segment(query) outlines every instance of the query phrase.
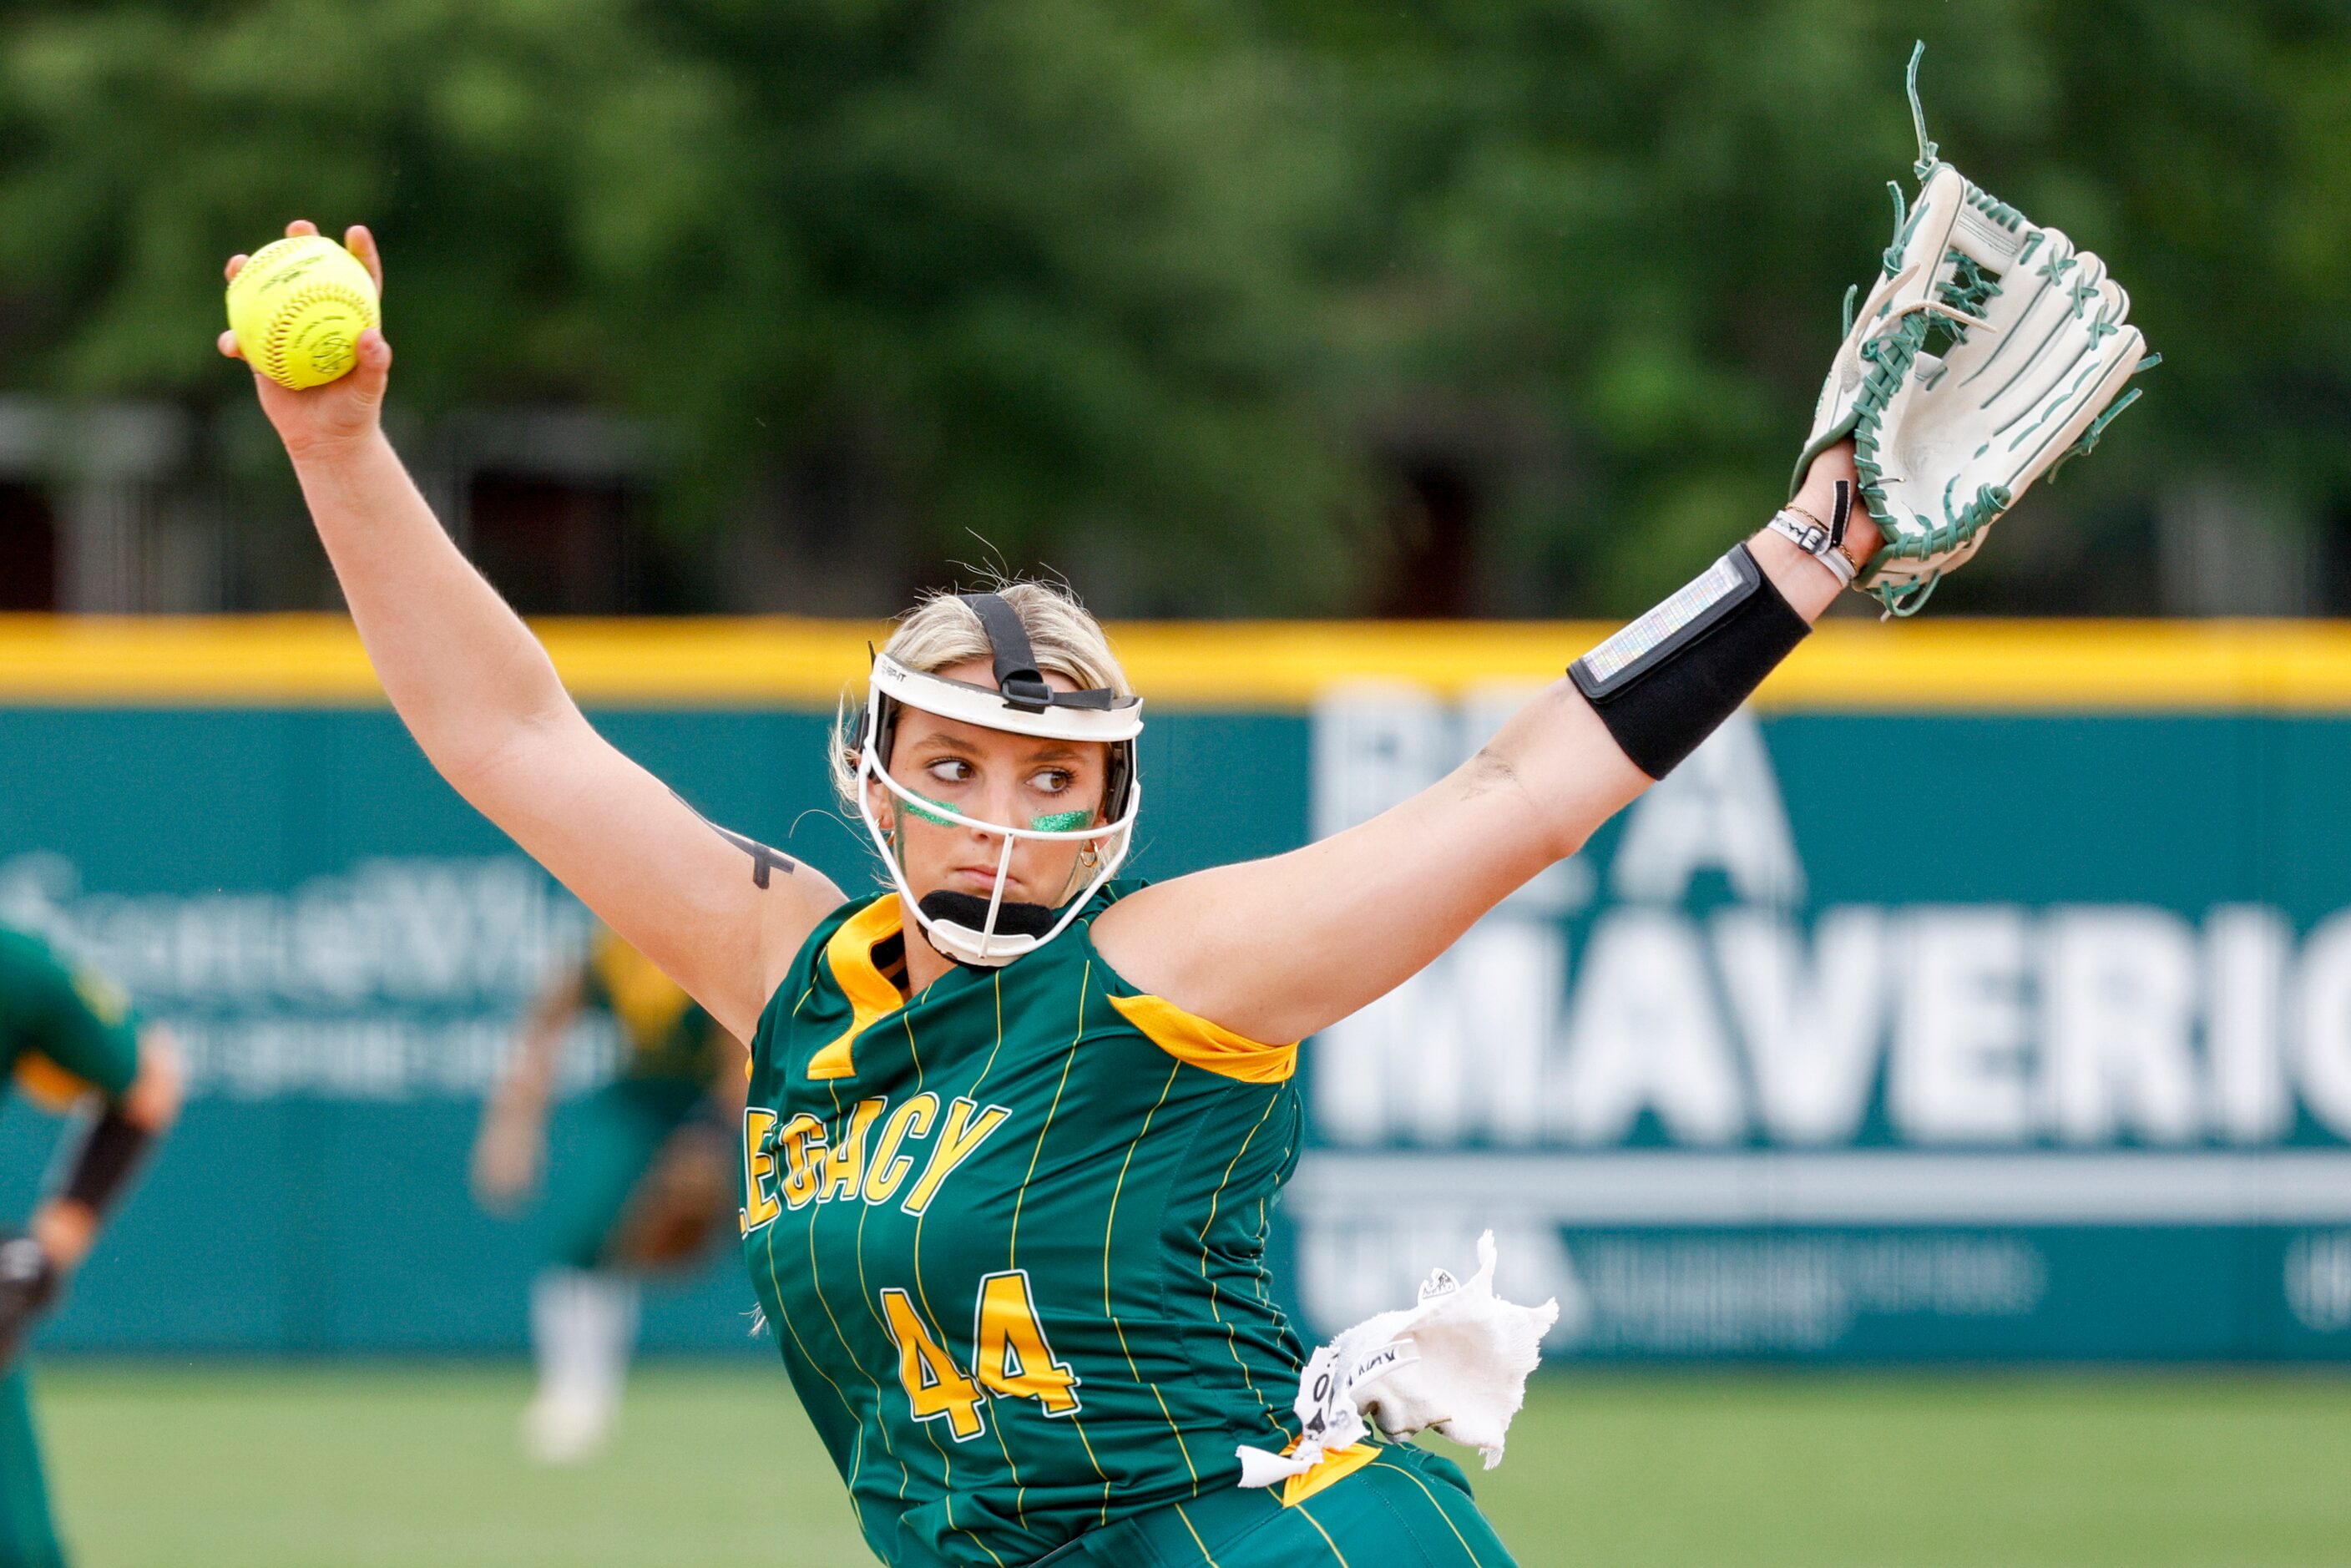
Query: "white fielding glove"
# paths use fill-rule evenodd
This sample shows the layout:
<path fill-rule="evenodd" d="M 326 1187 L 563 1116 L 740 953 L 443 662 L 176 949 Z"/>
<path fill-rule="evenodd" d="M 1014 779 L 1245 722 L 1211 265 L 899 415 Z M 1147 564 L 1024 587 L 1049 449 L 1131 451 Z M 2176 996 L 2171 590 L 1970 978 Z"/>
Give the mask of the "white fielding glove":
<path fill-rule="evenodd" d="M 1853 583 L 1895 616 L 1916 612 L 1942 577 L 1974 556 L 1991 528 L 2034 482 L 2095 445 L 2107 424 L 2139 394 L 2123 390 L 2133 374 L 2158 362 L 2128 319 L 2129 298 L 2095 254 L 2078 250 L 2066 235 L 1992 197 L 1938 158 L 1917 104 L 1915 52 L 1907 83 L 1919 141 L 1919 197 L 1905 209 L 1896 187 L 1896 231 L 1875 285 L 1849 318 L 1846 336 L 1825 382 L 1793 485 L 1823 449 L 1851 435 L 1861 492 L 1885 542 Z M 1818 555 L 1838 541 L 1823 535 L 1805 546 Z"/>
<path fill-rule="evenodd" d="M 1440 1267 L 1421 1285 L 1417 1306 L 1378 1315 L 1344 1332 L 1315 1352 L 1303 1374 L 1293 1408 L 1302 1423 L 1301 1440 L 1287 1457 L 1241 1446 L 1242 1487 L 1262 1488 L 1311 1470 L 1329 1454 L 1365 1437 L 1368 1416 L 1390 1437 L 1405 1437 L 1430 1427 L 1456 1441 L 1479 1448 L 1489 1469 L 1499 1462 L 1510 1421 L 1522 1406 L 1524 1381 L 1539 1363 L 1541 1341 L 1560 1315 L 1556 1299 L 1531 1309 L 1499 1300 L 1491 1289 L 1498 1251 L 1490 1229 L 1478 1241 L 1479 1270 L 1465 1282 Z"/>

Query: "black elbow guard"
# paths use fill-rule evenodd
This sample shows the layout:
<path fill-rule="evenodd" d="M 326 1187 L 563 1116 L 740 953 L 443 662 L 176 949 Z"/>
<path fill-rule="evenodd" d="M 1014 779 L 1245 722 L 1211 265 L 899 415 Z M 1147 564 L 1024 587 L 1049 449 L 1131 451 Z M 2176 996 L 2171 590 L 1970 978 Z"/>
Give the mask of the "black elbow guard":
<path fill-rule="evenodd" d="M 1569 674 L 1631 761 L 1653 779 L 1663 779 L 1734 712 L 1811 630 L 1759 567 L 1746 545 L 1740 543 L 1693 580 L 1569 666 Z"/>
<path fill-rule="evenodd" d="M 76 1156 L 60 1197 L 84 1205 L 97 1214 L 105 1212 L 120 1194 L 153 1141 L 153 1134 L 125 1118 L 118 1107 L 108 1106 L 91 1125 Z"/>

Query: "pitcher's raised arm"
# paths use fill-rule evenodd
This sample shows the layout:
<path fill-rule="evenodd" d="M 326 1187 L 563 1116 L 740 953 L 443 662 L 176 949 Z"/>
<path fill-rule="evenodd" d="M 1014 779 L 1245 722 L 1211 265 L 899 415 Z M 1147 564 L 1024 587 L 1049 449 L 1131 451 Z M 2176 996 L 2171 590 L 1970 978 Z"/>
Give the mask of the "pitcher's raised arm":
<path fill-rule="evenodd" d="M 444 778 L 632 944 L 675 978 L 730 1031 L 746 1038 L 800 943 L 841 894 L 824 876 L 737 836 L 723 833 L 597 733 L 566 692 L 542 646 L 442 528 L 383 433 L 379 418 L 393 355 L 382 330 L 363 333 L 352 371 L 323 385 L 295 392 L 256 374 L 256 395 L 284 444 L 373 668 L 404 724 Z M 345 243 L 382 285 L 381 261 L 371 233 L 354 226 Z M 237 356 L 235 335 L 223 333 L 222 352 Z M 315 234 L 312 225 L 295 223 L 288 235 Z"/>
<path fill-rule="evenodd" d="M 1868 514 L 1856 506 L 1850 443 L 1820 453 L 1785 517 L 1835 517 L 1843 573 L 1801 545 L 1777 521 L 1595 651 L 1512 716 L 1483 748 L 1441 781 L 1367 822 L 1286 854 L 1199 873 L 1139 891 L 1100 916 L 1093 932 L 1105 958 L 1132 983 L 1250 1040 L 1291 1042 L 1347 1017 L 1419 971 L 1511 892 L 1580 848 L 1592 832 L 1687 755 L 1796 643 L 1878 541 Z"/>

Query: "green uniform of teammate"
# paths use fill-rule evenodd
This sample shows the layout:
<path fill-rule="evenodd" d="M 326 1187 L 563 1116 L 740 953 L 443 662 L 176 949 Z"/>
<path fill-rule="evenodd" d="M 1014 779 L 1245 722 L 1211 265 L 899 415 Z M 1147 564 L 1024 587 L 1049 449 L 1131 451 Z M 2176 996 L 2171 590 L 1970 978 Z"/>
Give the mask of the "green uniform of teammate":
<path fill-rule="evenodd" d="M 695 1262 L 716 1232 L 734 1162 L 732 1127 L 743 1082 L 741 1048 L 684 991 L 626 943 L 600 928 L 583 962 L 559 972 L 535 1007 L 507 1077 L 494 1096 L 475 1153 L 475 1191 L 493 1211 L 511 1211 L 534 1182 L 546 1146 L 559 1059 L 573 1021 L 583 1012 L 605 1014 L 615 1023 L 622 1049 L 615 1077 L 557 1124 L 549 1173 L 550 1260 L 532 1286 L 531 1319 L 541 1384 L 524 1420 L 524 1442 L 536 1458 L 555 1464 L 587 1459 L 602 1447 L 615 1419 L 635 1333 L 641 1275 Z"/>
<path fill-rule="evenodd" d="M 142 1027 L 120 988 L 97 971 L 66 962 L 37 937 L 0 926 L 0 1065 L 32 1099 L 56 1110 L 95 1100 L 102 1108 L 82 1141 L 62 1191 L 42 1201 L 26 1235 L 0 1243 L 0 1357 L 9 1363 L 0 1387 L 0 1566 L 41 1568 L 65 1561 L 49 1514 L 21 1347 L 33 1317 L 55 1302 L 61 1282 L 85 1254 L 104 1208 L 153 1135 L 167 1127 L 180 1105 L 177 1060 L 158 1030 Z"/>
<path fill-rule="evenodd" d="M 1090 920 L 1000 969 L 956 968 L 906 1003 L 891 976 L 904 960 L 899 899 L 893 893 L 846 909 L 820 926 L 768 1007 L 755 1040 L 747 1124 L 745 1247 L 752 1279 L 803 1402 L 846 1479 L 868 1543 L 891 1564 L 1029 1564 L 1075 1537 L 1101 1563 L 1255 1564 L 1330 1560 L 1326 1535 L 1360 1538 L 1368 1524 L 1397 1548 L 1372 1563 L 1502 1564 L 1510 1562 L 1451 1463 L 1414 1447 L 1361 1445 L 1283 1489 L 1239 1490 L 1236 1446 L 1285 1447 L 1303 1351 L 1272 1298 L 1262 1249 L 1267 1205 L 1294 1163 L 1302 1124 L 1294 1048 L 1256 1045 L 1127 985 L 1092 947 Z"/>
<path fill-rule="evenodd" d="M 729 1120 L 741 1081 L 742 1050 L 699 1006 L 634 949 L 603 931 L 593 944 L 580 982 L 580 1009 L 611 1016 L 620 1034 L 621 1054 L 615 1079 L 581 1105 L 581 1115 L 550 1166 L 549 1207 L 553 1216 L 554 1255 L 559 1262 L 582 1270 L 636 1261 L 683 1261 L 671 1256 L 640 1260 L 640 1239 L 630 1233 L 633 1197 L 672 1139 L 720 1095 Z"/>

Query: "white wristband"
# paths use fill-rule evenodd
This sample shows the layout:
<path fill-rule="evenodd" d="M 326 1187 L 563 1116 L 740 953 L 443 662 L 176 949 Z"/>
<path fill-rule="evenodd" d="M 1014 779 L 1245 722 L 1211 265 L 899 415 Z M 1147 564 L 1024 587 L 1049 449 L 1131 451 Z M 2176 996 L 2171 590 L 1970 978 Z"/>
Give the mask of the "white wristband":
<path fill-rule="evenodd" d="M 1832 544 L 1828 529 L 1810 517 L 1784 508 L 1771 518 L 1769 526 L 1771 530 L 1788 538 L 1831 573 L 1841 589 L 1852 586 L 1855 574 L 1855 565 L 1841 549 Z"/>

